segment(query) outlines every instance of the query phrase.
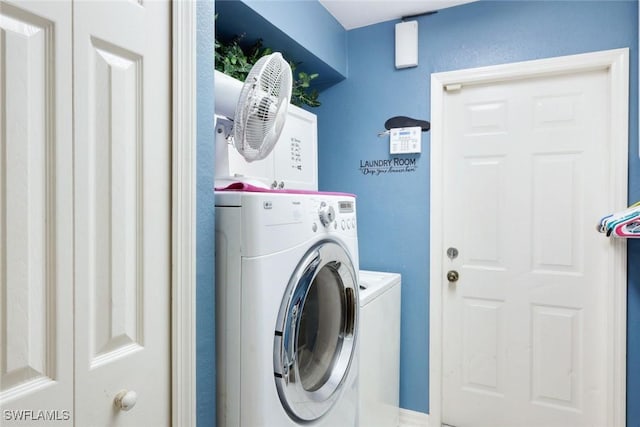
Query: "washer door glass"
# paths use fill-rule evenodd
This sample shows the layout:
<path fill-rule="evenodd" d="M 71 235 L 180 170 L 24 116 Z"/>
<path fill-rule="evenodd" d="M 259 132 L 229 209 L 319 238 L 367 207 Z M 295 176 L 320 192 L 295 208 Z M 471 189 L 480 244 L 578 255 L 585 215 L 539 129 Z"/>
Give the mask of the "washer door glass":
<path fill-rule="evenodd" d="M 333 241 L 322 241 L 309 250 L 298 266 L 291 279 L 280 310 L 276 327 L 274 345 L 274 369 L 279 398 L 291 417 L 298 421 L 311 421 L 319 418 L 329 411 L 340 396 L 341 387 L 350 369 L 355 347 L 358 302 L 356 273 L 349 256 L 341 245 Z"/>

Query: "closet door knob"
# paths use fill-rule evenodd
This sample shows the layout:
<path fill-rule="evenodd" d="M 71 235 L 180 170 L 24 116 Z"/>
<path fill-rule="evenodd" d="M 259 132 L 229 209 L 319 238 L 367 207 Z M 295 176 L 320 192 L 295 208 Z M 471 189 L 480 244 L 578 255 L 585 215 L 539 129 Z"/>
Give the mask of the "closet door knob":
<path fill-rule="evenodd" d="M 134 391 L 121 390 L 114 398 L 114 403 L 115 407 L 123 411 L 128 411 L 136 405 L 137 401 L 137 393 Z"/>

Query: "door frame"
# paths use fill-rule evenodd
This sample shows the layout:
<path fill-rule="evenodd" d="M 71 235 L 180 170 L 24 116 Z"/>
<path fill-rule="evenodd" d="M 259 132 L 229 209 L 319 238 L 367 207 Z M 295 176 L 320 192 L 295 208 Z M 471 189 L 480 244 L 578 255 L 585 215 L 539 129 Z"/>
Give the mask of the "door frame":
<path fill-rule="evenodd" d="M 176 426 L 196 427 L 196 272 L 195 268 L 196 254 L 196 52 L 196 1 L 172 0 L 172 9 L 172 121 L 171 210 L 172 214 L 171 229 L 172 252 L 171 262 L 171 425 Z"/>
<path fill-rule="evenodd" d="M 431 118 L 430 207 L 430 313 L 429 390 L 429 426 L 442 426 L 442 407 L 443 309 L 442 304 L 444 280 L 444 254 L 442 229 L 444 224 L 443 203 L 445 199 L 443 188 L 445 164 L 443 154 L 444 97 L 448 86 L 455 88 L 466 85 L 486 84 L 595 70 L 608 70 L 609 84 L 610 140 L 612 144 L 612 154 L 609 160 L 612 172 L 610 180 L 609 204 L 613 207 L 627 206 L 628 189 L 628 143 L 629 63 L 629 48 L 624 48 L 597 52 L 431 74 Z M 607 301 L 608 307 L 606 325 L 609 339 L 607 358 L 609 369 L 607 384 L 607 426 L 624 426 L 626 418 L 626 335 L 627 263 L 625 239 L 610 239 L 611 249 L 608 266 L 611 281 L 607 289 Z"/>

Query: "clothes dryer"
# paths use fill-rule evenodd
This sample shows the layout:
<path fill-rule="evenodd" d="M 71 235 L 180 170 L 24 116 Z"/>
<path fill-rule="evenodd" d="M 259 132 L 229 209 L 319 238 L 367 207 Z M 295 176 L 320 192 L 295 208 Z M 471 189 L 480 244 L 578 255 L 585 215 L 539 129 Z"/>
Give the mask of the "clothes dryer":
<path fill-rule="evenodd" d="M 359 367 L 360 372 L 359 381 L 359 427 L 390 427 L 399 425 L 400 334 L 401 318 L 401 275 L 396 273 L 378 272 L 361 270 L 359 274 L 360 296 L 360 309 L 359 350 L 360 354 Z"/>
<path fill-rule="evenodd" d="M 355 198 L 351 195 L 330 193 L 261 192 L 216 192 L 216 281 L 217 415 L 219 427 L 287 427 L 305 425 L 328 427 L 352 427 L 357 425 L 358 409 L 358 288 L 358 248 Z"/>

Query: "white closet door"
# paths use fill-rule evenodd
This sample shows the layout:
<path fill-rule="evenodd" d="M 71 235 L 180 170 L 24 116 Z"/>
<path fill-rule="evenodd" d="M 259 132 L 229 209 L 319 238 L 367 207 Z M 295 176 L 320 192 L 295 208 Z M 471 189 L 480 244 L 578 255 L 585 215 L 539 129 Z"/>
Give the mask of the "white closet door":
<path fill-rule="evenodd" d="M 74 2 L 75 200 L 76 342 L 76 425 L 161 426 L 170 424 L 170 121 L 170 4 L 166 1 L 141 1 L 120 0 L 103 2 Z M 137 393 L 136 405 L 128 411 L 118 410 L 112 402 L 121 389 Z"/>
<path fill-rule="evenodd" d="M 53 419 L 58 426 L 71 425 L 73 380 L 72 227 L 72 199 L 71 16 L 71 4 L 58 2 L 28 2 L 12 3 L 1 1 L 0 6 L 0 318 L 0 406 L 3 426 L 17 425 L 16 421 L 33 422 Z"/>

